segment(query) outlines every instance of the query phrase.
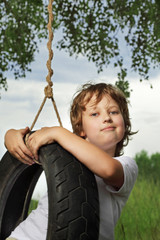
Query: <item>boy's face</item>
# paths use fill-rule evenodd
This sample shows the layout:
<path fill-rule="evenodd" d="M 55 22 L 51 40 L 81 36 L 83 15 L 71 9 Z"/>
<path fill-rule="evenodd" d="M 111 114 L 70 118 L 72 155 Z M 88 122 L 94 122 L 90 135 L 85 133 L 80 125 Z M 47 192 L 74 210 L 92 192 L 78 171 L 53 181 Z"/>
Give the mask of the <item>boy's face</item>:
<path fill-rule="evenodd" d="M 125 130 L 125 126 L 123 117 L 121 113 L 118 105 L 110 96 L 106 95 L 104 95 L 99 103 L 96 103 L 96 97 L 94 94 L 90 101 L 85 105 L 86 109 L 82 114 L 82 123 L 83 131 L 81 132 L 81 136 L 84 136 L 86 140 L 94 144 L 105 151 L 112 156 L 114 156 L 117 143 L 121 141 L 124 135 Z"/>

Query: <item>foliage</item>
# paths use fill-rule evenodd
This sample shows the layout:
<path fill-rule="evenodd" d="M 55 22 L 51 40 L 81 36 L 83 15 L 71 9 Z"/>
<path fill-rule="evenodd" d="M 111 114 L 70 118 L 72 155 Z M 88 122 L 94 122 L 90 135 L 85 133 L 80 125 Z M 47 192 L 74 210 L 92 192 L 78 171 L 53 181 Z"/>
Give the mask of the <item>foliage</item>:
<path fill-rule="evenodd" d="M 26 71 L 31 71 L 29 65 L 34 59 L 34 54 L 37 49 L 38 51 L 38 46 L 36 41 L 36 37 L 41 38 L 46 36 L 45 26 L 47 21 L 44 16 L 45 10 L 41 0 L 34 1 L 28 0 L 27 1 L 23 0 L 3 0 L 0 4 L 0 53 L 1 51 L 0 60 L 0 67 L 1 71 L 0 76 L 0 87 L 7 89 L 7 82 L 6 78 L 2 73 L 8 71 L 13 71 L 16 79 L 20 77 L 25 77 Z"/>
<path fill-rule="evenodd" d="M 159 181 L 160 169 L 160 153 L 155 153 L 150 156 L 147 153 L 147 152 L 143 150 L 139 153 L 136 154 L 135 159 L 137 163 L 139 170 L 139 178 L 143 178 L 155 180 L 153 181 L 155 182 Z"/>
<path fill-rule="evenodd" d="M 160 5 L 159 0 L 148 0 L 144 1 L 140 0 L 123 0 L 105 0 L 101 1 L 95 0 L 78 0 L 74 1 L 68 0 L 54 0 L 53 8 L 54 16 L 54 29 L 62 28 L 62 39 L 57 43 L 57 47 L 66 51 L 72 56 L 82 54 L 89 60 L 96 64 L 98 72 L 102 71 L 104 67 L 112 63 L 114 67 L 119 69 L 117 85 L 129 96 L 129 83 L 126 79 L 127 75 L 127 69 L 124 65 L 124 60 L 121 51 L 121 45 L 120 38 L 124 37 L 123 42 L 130 46 L 131 60 L 131 70 L 138 72 L 140 79 L 149 79 L 149 70 L 153 64 L 154 67 L 159 66 L 160 60 Z M 25 76 L 25 72 L 30 70 L 29 65 L 34 59 L 34 54 L 38 47 L 35 40 L 37 36 L 40 39 L 47 36 L 46 26 L 47 18 L 47 8 L 45 7 L 48 2 L 47 0 L 39 0 L 35 1 L 27 0 L 4 0 L 0 5 L 0 40 L 1 60 L 0 68 L 2 72 L 0 75 L 1 78 L 0 83 L 2 87 L 6 88 L 6 78 L 3 74 L 4 71 L 13 70 L 16 78 L 21 76 Z"/>
<path fill-rule="evenodd" d="M 123 65 L 123 58 L 120 54 L 121 45 L 119 40 L 119 32 L 123 32 L 124 40 L 131 48 L 131 55 L 132 61 L 131 70 L 137 71 L 142 79 L 148 79 L 149 68 L 152 62 L 156 65 L 159 65 L 160 61 L 160 31 L 159 27 L 160 21 L 160 7 L 159 2 L 150 0 L 142 1 L 137 0 L 131 1 L 127 0 L 97 1 L 82 0 L 76 1 L 66 1 L 62 0 L 55 4 L 56 6 L 57 19 L 60 21 L 63 27 L 63 39 L 59 43 L 58 47 L 69 51 L 70 55 L 82 53 L 87 56 L 88 60 L 94 61 L 99 71 L 102 71 L 104 65 L 109 65 L 113 59 L 114 67 L 120 67 L 120 73 L 118 73 L 118 80 L 117 84 L 122 86 L 125 82 L 124 80 L 127 74 L 127 70 Z M 126 87 L 130 88 L 125 83 L 124 91 Z"/>

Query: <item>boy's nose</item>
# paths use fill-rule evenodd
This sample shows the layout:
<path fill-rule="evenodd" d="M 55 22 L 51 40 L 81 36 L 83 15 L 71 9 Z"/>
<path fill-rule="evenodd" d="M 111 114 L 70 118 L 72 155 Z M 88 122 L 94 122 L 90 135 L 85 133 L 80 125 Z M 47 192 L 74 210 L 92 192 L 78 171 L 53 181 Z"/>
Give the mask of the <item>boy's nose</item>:
<path fill-rule="evenodd" d="M 105 113 L 103 118 L 104 122 L 112 122 L 111 115 L 109 113 Z"/>

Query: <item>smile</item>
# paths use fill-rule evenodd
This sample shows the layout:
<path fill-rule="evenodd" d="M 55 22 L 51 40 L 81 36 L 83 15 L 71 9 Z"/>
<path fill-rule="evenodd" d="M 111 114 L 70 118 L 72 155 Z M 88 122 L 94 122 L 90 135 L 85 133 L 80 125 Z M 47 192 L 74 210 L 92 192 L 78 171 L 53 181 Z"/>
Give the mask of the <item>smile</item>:
<path fill-rule="evenodd" d="M 102 131 L 114 131 L 115 129 L 115 127 L 109 126 L 110 127 L 106 127 L 101 130 Z"/>

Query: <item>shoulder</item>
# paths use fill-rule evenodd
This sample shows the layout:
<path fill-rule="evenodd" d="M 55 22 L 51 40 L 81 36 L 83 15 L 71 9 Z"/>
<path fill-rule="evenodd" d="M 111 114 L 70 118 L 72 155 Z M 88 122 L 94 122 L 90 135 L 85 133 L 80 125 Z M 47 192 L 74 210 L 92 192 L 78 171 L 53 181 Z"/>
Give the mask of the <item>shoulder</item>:
<path fill-rule="evenodd" d="M 122 164 L 123 168 L 124 168 L 124 167 L 129 169 L 131 171 L 136 173 L 134 174 L 138 174 L 138 167 L 136 162 L 133 158 L 126 156 L 118 156 L 120 157 L 115 157 L 116 161 L 117 160 Z"/>
<path fill-rule="evenodd" d="M 115 159 L 119 161 L 122 165 L 124 173 L 124 182 L 121 188 L 117 191 L 113 190 L 110 186 L 107 186 L 107 189 L 111 192 L 113 192 L 119 195 L 120 196 L 126 196 L 128 198 L 129 195 L 136 181 L 138 174 L 138 167 L 134 159 L 130 157 L 126 156 L 122 156 L 118 157 L 115 157 Z"/>
<path fill-rule="evenodd" d="M 126 199 L 127 199 L 136 181 L 138 174 L 138 167 L 134 159 L 130 157 L 126 156 L 121 156 L 119 157 L 114 157 L 114 159 L 118 160 L 122 165 L 124 173 L 124 182 L 121 188 L 117 191 L 116 189 L 109 185 L 106 185 L 100 177 L 96 177 L 96 178 L 98 185 L 103 185 L 106 190 L 111 193 L 118 197 L 123 197 Z"/>
<path fill-rule="evenodd" d="M 138 175 L 138 167 L 135 160 L 133 158 L 126 156 L 122 156 L 114 158 L 116 159 L 122 164 L 124 173 L 124 183 L 121 189 L 121 190 L 125 191 L 129 191 L 130 192 L 134 185 Z"/>

